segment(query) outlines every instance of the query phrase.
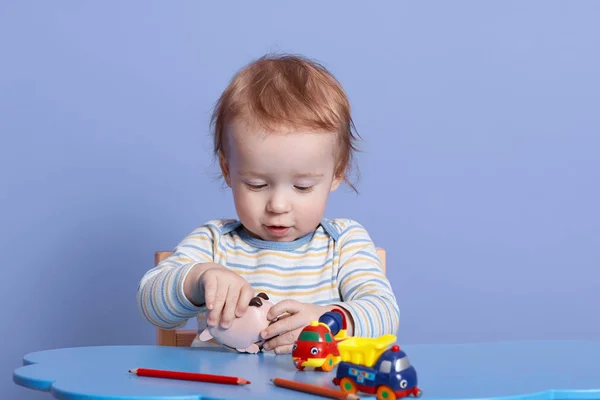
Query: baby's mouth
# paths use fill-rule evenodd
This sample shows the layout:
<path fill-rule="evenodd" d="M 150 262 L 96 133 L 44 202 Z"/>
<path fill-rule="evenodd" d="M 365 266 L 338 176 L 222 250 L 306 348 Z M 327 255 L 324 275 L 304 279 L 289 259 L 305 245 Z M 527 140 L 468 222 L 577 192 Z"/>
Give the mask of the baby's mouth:
<path fill-rule="evenodd" d="M 276 236 L 282 236 L 286 234 L 290 228 L 289 227 L 281 226 L 266 226 L 267 230 L 272 234 Z"/>

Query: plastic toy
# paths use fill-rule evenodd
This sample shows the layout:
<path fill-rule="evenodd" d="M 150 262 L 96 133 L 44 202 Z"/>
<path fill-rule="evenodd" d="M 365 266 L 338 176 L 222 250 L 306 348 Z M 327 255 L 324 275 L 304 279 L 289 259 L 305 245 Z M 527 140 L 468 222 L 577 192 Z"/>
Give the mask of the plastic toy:
<path fill-rule="evenodd" d="M 389 334 L 374 338 L 348 337 L 345 315 L 340 309 L 334 309 L 320 316 L 319 321 L 314 321 L 303 329 L 293 347 L 292 358 L 295 367 L 299 370 L 303 370 L 307 367 L 313 367 L 317 370 L 330 371 L 338 364 L 336 376 L 333 380 L 334 384 L 339 386 L 343 392 L 354 394 L 359 391 L 377 395 L 377 400 L 393 400 L 409 396 L 420 397 L 422 393 L 417 386 L 417 376 L 415 368 L 411 365 L 404 351 L 396 343 L 396 336 Z"/>
<path fill-rule="evenodd" d="M 264 341 L 259 333 L 272 323 L 267 319 L 267 315 L 273 304 L 266 294 L 261 292 L 250 301 L 248 311 L 241 317 L 235 319 L 230 327 L 225 329 L 217 325 L 204 329 L 199 336 L 199 340 L 206 341 L 213 339 L 217 342 L 225 346 L 236 350 L 240 352 L 257 353 L 261 350 Z"/>
<path fill-rule="evenodd" d="M 338 366 L 336 376 L 333 380 L 334 385 L 339 385 L 342 391 L 353 394 L 359 391 L 377 395 L 377 400 L 393 400 L 409 396 L 420 397 L 422 393 L 417 386 L 417 376 L 415 368 L 411 365 L 404 351 L 396 344 L 388 347 L 396 341 L 396 335 L 385 335 L 378 338 L 361 338 L 351 337 L 338 345 L 342 360 Z"/>
<path fill-rule="evenodd" d="M 292 358 L 294 365 L 297 369 L 302 371 L 307 367 L 312 367 L 318 370 L 327 371 L 331 371 L 335 365 L 339 363 L 342 359 L 338 347 L 338 343 L 348 338 L 345 316 L 340 309 L 335 309 L 322 315 L 318 321 L 314 321 L 303 329 L 293 347 L 292 352 Z"/>

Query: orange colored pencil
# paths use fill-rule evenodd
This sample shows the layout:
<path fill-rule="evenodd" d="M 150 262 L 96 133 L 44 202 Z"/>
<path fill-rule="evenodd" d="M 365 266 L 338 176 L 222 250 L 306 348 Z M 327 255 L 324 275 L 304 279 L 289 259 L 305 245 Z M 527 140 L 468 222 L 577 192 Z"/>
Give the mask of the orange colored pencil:
<path fill-rule="evenodd" d="M 240 385 L 249 384 L 251 382 L 243 378 L 218 375 L 194 373 L 190 372 L 172 371 L 142 368 L 130 369 L 129 372 L 140 376 L 159 378 L 181 380 L 186 380 L 211 383 L 228 384 Z"/>
<path fill-rule="evenodd" d="M 360 400 L 360 398 L 354 394 L 347 393 L 342 391 L 319 386 L 297 381 L 289 380 L 282 378 L 275 378 L 271 380 L 276 386 L 288 389 L 321 396 L 324 397 L 340 400 Z"/>

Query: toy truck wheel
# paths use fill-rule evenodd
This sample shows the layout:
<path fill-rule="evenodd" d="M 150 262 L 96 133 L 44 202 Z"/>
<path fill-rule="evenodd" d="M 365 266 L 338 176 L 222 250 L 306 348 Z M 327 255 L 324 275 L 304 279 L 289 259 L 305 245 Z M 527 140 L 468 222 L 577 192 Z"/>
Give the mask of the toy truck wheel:
<path fill-rule="evenodd" d="M 331 354 L 329 354 L 324 361 L 323 365 L 321 367 L 322 370 L 326 372 L 328 372 L 332 370 L 334 366 L 334 362 L 333 357 Z"/>
<path fill-rule="evenodd" d="M 354 394 L 358 392 L 358 388 L 356 384 L 352 378 L 347 377 L 343 377 L 340 381 L 339 386 L 342 391 L 346 393 Z"/>
<path fill-rule="evenodd" d="M 393 390 L 387 386 L 383 385 L 378 387 L 377 392 L 377 400 L 396 400 L 396 396 Z"/>

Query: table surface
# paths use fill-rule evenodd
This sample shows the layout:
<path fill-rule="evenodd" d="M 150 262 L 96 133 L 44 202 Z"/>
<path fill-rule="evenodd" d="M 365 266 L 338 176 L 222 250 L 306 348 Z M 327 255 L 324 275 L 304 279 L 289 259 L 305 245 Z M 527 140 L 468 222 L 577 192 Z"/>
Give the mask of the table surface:
<path fill-rule="evenodd" d="M 25 387 L 50 392 L 56 399 L 73 400 L 134 400 L 146 399 L 161 400 L 242 399 L 246 400 L 274 398 L 323 399 L 316 396 L 276 387 L 270 383 L 270 378 L 279 377 L 335 387 L 331 382 L 336 372 L 298 371 L 293 367 L 290 355 L 256 354 L 241 354 L 206 348 L 147 346 L 98 346 L 49 350 L 31 353 L 24 357 L 23 366 L 14 370 L 13 381 Z M 417 371 L 420 387 L 423 392 L 421 399 L 467 399 L 546 400 L 600 399 L 600 342 L 578 341 L 522 341 L 453 345 L 401 345 Z M 134 368 L 154 368 L 237 376 L 250 380 L 252 384 L 239 386 L 139 377 L 131 374 L 127 371 Z M 373 399 L 372 395 L 360 394 L 361 399 Z"/>

